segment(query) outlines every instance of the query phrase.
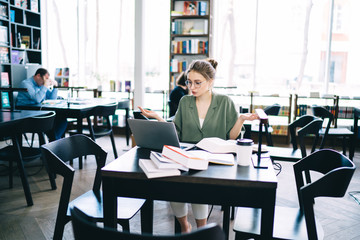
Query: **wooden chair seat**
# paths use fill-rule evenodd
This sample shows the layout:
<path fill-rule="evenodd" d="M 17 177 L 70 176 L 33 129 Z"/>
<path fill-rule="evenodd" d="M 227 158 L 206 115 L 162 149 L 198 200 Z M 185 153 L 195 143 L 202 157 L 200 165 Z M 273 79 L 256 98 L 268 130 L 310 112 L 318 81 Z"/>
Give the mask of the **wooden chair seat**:
<path fill-rule="evenodd" d="M 307 240 L 308 238 L 306 224 L 304 215 L 299 208 L 284 207 L 280 206 L 276 206 L 275 209 L 274 222 L 274 226 L 273 239 L 290 240 L 298 240 L 302 239 Z M 260 236 L 261 209 L 255 208 L 250 208 L 238 207 L 237 210 L 237 217 L 234 223 L 234 229 L 238 234 L 243 233 L 241 235 L 246 238 L 247 237 L 251 238 L 255 235 Z M 323 229 L 319 221 L 316 219 L 316 224 L 318 239 L 324 239 L 324 234 Z"/>
<path fill-rule="evenodd" d="M 267 148 L 271 156 L 272 161 L 273 160 L 284 161 L 290 161 L 295 162 L 301 159 L 302 157 L 301 149 L 286 148 L 282 147 L 277 147 L 267 146 Z"/>
<path fill-rule="evenodd" d="M 325 122 L 325 118 L 328 122 L 325 128 L 320 129 L 319 134 L 323 136 L 323 139 L 320 146 L 320 149 L 323 149 L 325 146 L 325 140 L 329 137 L 338 138 L 342 137 L 342 144 L 343 154 L 346 155 L 346 147 L 352 145 L 350 144 L 353 134 L 353 132 L 346 128 L 331 128 L 331 124 L 334 120 L 334 115 L 324 107 L 313 105 L 312 108 L 313 115 L 322 118 Z M 346 140 L 348 140 L 348 144 Z M 350 146 L 350 150 L 351 152 L 351 148 Z"/>
<path fill-rule="evenodd" d="M 323 120 L 309 115 L 304 115 L 294 121 L 289 125 L 289 129 L 292 147 L 291 148 L 285 147 L 274 147 L 268 146 L 269 153 L 272 160 L 285 161 L 291 161 L 295 162 L 299 160 L 307 155 L 304 137 L 314 134 L 315 138 L 311 147 L 311 152 L 315 152 L 318 142 L 319 130 L 322 126 Z M 298 148 L 298 143 L 299 141 L 300 148 Z"/>
<path fill-rule="evenodd" d="M 354 133 L 347 128 L 330 128 L 328 132 L 328 135 L 341 137 L 346 136 L 352 136 L 353 134 Z M 320 135 L 325 135 L 326 129 L 324 128 L 322 128 L 319 132 Z"/>
<path fill-rule="evenodd" d="M 98 197 L 93 193 L 95 192 L 91 190 L 81 195 L 69 203 L 67 212 L 67 216 L 71 217 L 70 210 L 72 207 L 76 207 L 89 216 L 90 216 L 97 221 L 103 221 L 103 209 L 102 192 L 100 192 L 100 197 Z M 132 198 L 118 197 L 117 200 L 118 208 L 117 219 L 125 219 L 127 220 L 132 218 L 142 206 L 145 200 Z"/>

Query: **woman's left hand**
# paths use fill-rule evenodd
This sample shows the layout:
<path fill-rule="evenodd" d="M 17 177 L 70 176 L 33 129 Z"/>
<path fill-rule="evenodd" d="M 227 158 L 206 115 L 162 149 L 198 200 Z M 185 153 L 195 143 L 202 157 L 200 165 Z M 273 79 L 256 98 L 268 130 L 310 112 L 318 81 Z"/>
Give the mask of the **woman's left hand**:
<path fill-rule="evenodd" d="M 246 120 L 251 121 L 257 119 L 259 119 L 259 116 L 255 113 L 244 113 L 246 114 L 242 114 L 238 117 L 240 118 L 244 121 Z"/>

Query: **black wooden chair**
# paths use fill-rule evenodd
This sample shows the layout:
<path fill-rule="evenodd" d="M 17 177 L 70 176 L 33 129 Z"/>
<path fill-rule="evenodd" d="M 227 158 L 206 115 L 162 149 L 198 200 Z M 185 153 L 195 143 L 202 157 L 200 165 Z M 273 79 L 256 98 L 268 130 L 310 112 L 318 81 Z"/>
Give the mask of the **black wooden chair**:
<path fill-rule="evenodd" d="M 313 153 L 294 164 L 294 171 L 299 204 L 299 208 L 281 207 L 276 205 L 275 211 L 273 239 L 309 239 L 314 240 L 323 238 L 323 231 L 321 225 L 316 219 L 314 213 L 314 202 L 316 197 L 343 197 L 347 190 L 349 184 L 356 168 L 352 161 L 340 153 L 329 149 L 323 149 Z M 238 208 L 236 219 L 234 225 L 235 239 L 260 238 L 260 224 L 261 218 L 260 209 L 242 208 Z M 305 185 L 303 173 L 307 171 L 313 171 L 317 173 L 316 180 Z"/>
<path fill-rule="evenodd" d="M 274 104 L 270 106 L 269 106 L 264 109 L 264 112 L 267 114 L 265 115 L 277 116 L 279 114 L 281 107 L 279 104 Z M 272 136 L 271 134 L 273 130 L 272 128 L 268 123 L 268 131 L 266 137 L 267 141 L 267 145 L 269 146 L 273 146 Z M 257 129 L 253 129 L 250 131 L 257 133 L 260 131 Z M 263 132 L 265 132 L 264 130 Z"/>
<path fill-rule="evenodd" d="M 118 158 L 114 136 L 112 128 L 112 124 L 110 120 L 110 116 L 114 115 L 117 108 L 117 103 L 106 105 L 95 107 L 91 113 L 91 114 L 94 118 L 94 124 L 96 121 L 98 116 L 103 118 L 103 123 L 102 125 L 92 124 L 92 122 L 90 116 L 87 117 L 88 131 L 88 133 L 84 132 L 84 134 L 90 136 L 94 141 L 98 138 L 106 136 L 110 136 L 111 141 L 115 159 Z"/>
<path fill-rule="evenodd" d="M 315 151 L 318 143 L 319 135 L 319 128 L 320 130 L 324 121 L 313 116 L 308 115 L 304 115 L 294 121 L 289 125 L 289 129 L 292 148 L 284 147 L 268 147 L 269 152 L 272 160 L 287 161 L 297 161 L 306 156 L 307 154 L 306 150 L 305 137 L 311 135 L 315 135 L 311 149 L 311 153 Z M 298 139 L 299 140 L 300 150 L 298 147 Z M 301 128 L 298 130 L 296 129 Z"/>
<path fill-rule="evenodd" d="M 75 207 L 71 209 L 71 215 L 74 234 L 76 240 L 107 239 L 130 240 L 224 240 L 225 238 L 224 234 L 220 227 L 213 223 L 205 226 L 197 230 L 190 233 L 185 234 L 171 235 L 172 236 L 164 235 L 137 234 L 133 234 L 126 232 L 120 232 L 113 229 L 107 227 L 103 228 L 98 226 L 92 221 L 93 219 L 82 212 L 82 211 Z"/>
<path fill-rule="evenodd" d="M 331 123 L 332 123 L 334 119 L 334 115 L 324 107 L 316 105 L 312 106 L 313 115 L 321 118 L 325 121 L 326 119 L 328 122 L 325 128 L 321 128 L 319 135 L 323 137 L 321 143 L 320 147 L 322 150 L 325 146 L 325 140 L 326 140 L 331 137 L 334 138 L 342 138 L 342 144 L 343 154 L 346 155 L 346 147 L 351 141 L 353 134 L 353 132 L 346 128 L 331 128 Z"/>
<path fill-rule="evenodd" d="M 356 146 L 358 142 L 359 132 L 358 123 L 360 115 L 360 109 L 358 108 L 354 108 L 354 117 L 353 134 L 351 146 L 349 153 L 349 157 L 352 161 L 354 156 Z"/>
<path fill-rule="evenodd" d="M 100 189 L 101 185 L 101 169 L 105 164 L 107 153 L 89 137 L 82 135 L 75 135 L 43 145 L 41 148 L 43 156 L 47 162 L 50 171 L 52 188 L 56 190 L 56 183 L 54 177 L 55 173 L 61 175 L 64 179 L 60 199 L 57 216 L 54 234 L 54 239 L 62 239 L 65 224 L 70 221 L 70 207 L 75 206 L 77 207 L 98 221 L 103 221 L 102 194 Z M 97 167 L 93 186 L 91 190 L 79 196 L 69 203 L 73 183 L 75 170 L 67 164 L 70 160 L 87 155 L 94 155 L 97 163 Z M 145 201 L 141 199 L 124 198 L 118 197 L 118 223 L 122 226 L 124 231 L 129 231 L 129 221 L 141 208 Z"/>
<path fill-rule="evenodd" d="M 52 130 L 55 117 L 55 112 L 49 112 L 51 113 L 42 116 L 30 118 L 23 121 L 16 129 L 12 129 L 2 130 L 1 136 L 10 136 L 16 133 L 19 144 L 21 155 L 21 161 L 28 162 L 37 159 L 41 156 L 40 146 L 46 143 L 45 138 L 45 133 Z M 13 161 L 19 157 L 18 151 L 13 144 L 0 149 L 0 159 L 9 162 L 9 187 L 12 188 L 13 186 Z M 27 133 L 37 134 L 39 139 L 39 147 L 36 147 L 32 144 L 28 146 L 22 146 L 22 136 Z"/>

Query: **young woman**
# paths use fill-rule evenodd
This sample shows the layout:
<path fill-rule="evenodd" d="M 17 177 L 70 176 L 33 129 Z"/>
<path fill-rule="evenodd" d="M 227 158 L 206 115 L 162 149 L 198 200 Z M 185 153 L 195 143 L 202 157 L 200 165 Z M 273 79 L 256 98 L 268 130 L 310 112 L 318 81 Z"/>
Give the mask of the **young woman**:
<path fill-rule="evenodd" d="M 228 96 L 217 94 L 212 91 L 216 70 L 217 62 L 211 58 L 206 60 L 196 60 L 191 63 L 186 73 L 187 77 L 186 84 L 191 95 L 185 96 L 181 99 L 178 110 L 175 116 L 174 121 L 180 141 L 185 142 L 197 143 L 202 139 L 206 137 L 218 137 L 224 139 L 234 139 L 238 138 L 243 124 L 245 120 L 253 120 L 259 117 L 255 114 L 244 114 L 238 115 L 233 102 Z M 176 217 L 180 223 L 182 232 L 191 232 L 191 226 L 187 219 L 187 203 L 170 203 Z M 206 225 L 208 212 L 208 206 L 201 204 L 192 204 L 192 207 L 196 222 L 197 228 Z M 160 121 L 165 121 L 161 117 L 154 112 L 139 107 L 143 115 L 150 118 L 154 118 Z"/>

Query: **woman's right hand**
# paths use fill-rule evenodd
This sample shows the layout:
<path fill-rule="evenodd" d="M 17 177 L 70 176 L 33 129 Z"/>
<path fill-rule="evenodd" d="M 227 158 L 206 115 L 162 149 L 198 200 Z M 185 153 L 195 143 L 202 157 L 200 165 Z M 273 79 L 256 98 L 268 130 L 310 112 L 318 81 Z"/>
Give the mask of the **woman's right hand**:
<path fill-rule="evenodd" d="M 160 117 L 156 112 L 142 108 L 143 107 L 138 106 L 138 107 L 143 115 L 148 118 L 151 119 L 157 119 L 159 121 L 166 121 Z"/>

